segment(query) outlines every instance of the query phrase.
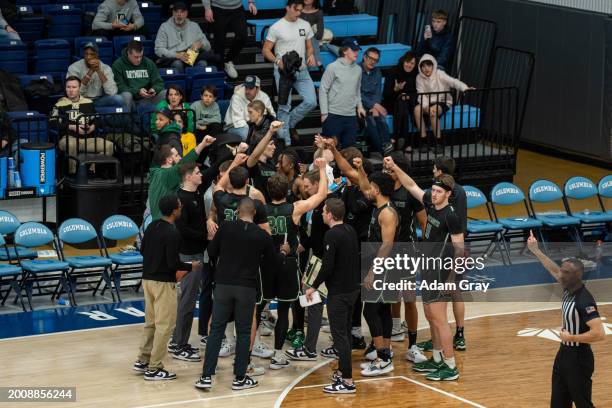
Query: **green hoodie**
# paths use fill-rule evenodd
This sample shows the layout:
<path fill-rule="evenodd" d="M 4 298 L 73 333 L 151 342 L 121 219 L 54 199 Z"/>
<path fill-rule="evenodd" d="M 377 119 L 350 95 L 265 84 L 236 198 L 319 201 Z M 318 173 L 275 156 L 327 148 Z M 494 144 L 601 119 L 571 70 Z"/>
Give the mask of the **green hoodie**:
<path fill-rule="evenodd" d="M 182 105 L 183 109 L 188 110 L 187 115 L 186 132 L 194 133 L 193 112 L 189 110 L 190 108 L 189 103 L 184 102 Z M 167 100 L 162 100 L 164 101 L 159 102 L 156 107 L 156 111 L 166 109 L 170 109 Z M 158 133 L 155 122 L 156 120 L 156 116 L 151 114 L 151 120 L 150 127 L 152 133 Z M 180 134 L 184 132 L 181 130 L 178 133 Z"/>
<path fill-rule="evenodd" d="M 194 149 L 182 158 L 179 163 L 168 168 L 156 167 L 151 167 L 149 171 L 149 182 L 148 197 L 151 214 L 153 220 L 161 219 L 161 212 L 159 208 L 159 201 L 163 196 L 171 194 L 176 194 L 181 182 L 181 178 L 178 171 L 180 165 L 186 163 L 195 161 L 198 157 Z"/>
<path fill-rule="evenodd" d="M 164 83 L 155 64 L 151 59 L 144 56 L 139 66 L 133 65 L 128 59 L 126 50 L 124 49 L 121 57 L 114 62 L 112 66 L 113 75 L 118 88 L 118 92 L 130 92 L 136 100 L 142 99 L 138 92 L 142 88 L 146 89 L 153 88 L 158 94 L 164 90 Z"/>

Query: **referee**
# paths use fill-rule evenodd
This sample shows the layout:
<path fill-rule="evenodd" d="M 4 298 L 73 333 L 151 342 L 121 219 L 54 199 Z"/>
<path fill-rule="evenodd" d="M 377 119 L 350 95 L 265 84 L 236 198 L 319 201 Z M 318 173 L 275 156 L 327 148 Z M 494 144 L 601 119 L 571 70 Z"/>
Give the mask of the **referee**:
<path fill-rule="evenodd" d="M 561 345 L 554 362 L 552 378 L 551 408 L 571 408 L 573 402 L 577 408 L 585 408 L 594 406 L 591 399 L 592 389 L 592 382 L 591 377 L 594 370 L 594 358 L 590 344 L 604 339 L 605 333 L 594 298 L 582 282 L 584 267 L 581 261 L 575 258 L 571 258 L 563 261 L 560 267 L 549 258 L 539 249 L 537 240 L 531 231 L 527 243 L 530 250 L 563 288 L 562 316 Z"/>

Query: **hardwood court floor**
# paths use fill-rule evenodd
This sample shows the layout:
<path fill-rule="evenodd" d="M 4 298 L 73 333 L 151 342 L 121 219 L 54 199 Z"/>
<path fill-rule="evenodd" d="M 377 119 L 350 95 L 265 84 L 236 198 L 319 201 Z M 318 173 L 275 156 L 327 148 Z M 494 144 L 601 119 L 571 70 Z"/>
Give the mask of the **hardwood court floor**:
<path fill-rule="evenodd" d="M 407 342 L 394 344 L 396 369 L 392 376 L 365 381 L 356 373 L 355 378 L 360 381 L 358 394 L 353 396 L 328 396 L 323 394 L 319 385 L 329 382 L 329 360 L 295 363 L 287 369 L 275 371 L 267 370 L 265 377 L 259 377 L 259 388 L 240 392 L 231 392 L 232 358 L 220 359 L 220 368 L 212 392 L 202 392 L 192 387 L 201 370 L 201 363 L 187 363 L 167 358 L 166 367 L 178 374 L 178 379 L 172 382 L 154 383 L 146 382 L 130 368 L 136 355 L 142 328 L 141 324 L 12 339 L 0 341 L 0 360 L 3 364 L 2 386 L 76 386 L 77 403 L 53 403 L 53 407 L 236 407 L 242 404 L 251 408 L 290 407 L 318 408 L 335 407 L 426 407 L 430 406 L 453 407 L 467 405 L 449 394 L 489 407 L 546 407 L 549 395 L 551 365 L 559 343 L 540 337 L 517 337 L 517 332 L 527 328 L 540 329 L 558 328 L 560 321 L 559 303 L 516 304 L 487 302 L 467 304 L 466 334 L 469 349 L 457 357 L 462 376 L 457 383 L 432 384 L 411 372 L 409 364 L 402 360 Z M 598 406 L 612 406 L 612 376 L 606 373 L 612 363 L 612 354 L 608 342 L 594 346 L 596 357 L 594 396 Z M 328 334 L 321 332 L 319 346 L 329 346 Z M 506 313 L 519 310 L 536 310 L 553 307 L 553 311 L 536 311 L 513 314 Z M 601 306 L 602 315 L 612 315 L 612 306 Z M 526 333 L 546 335 L 552 333 L 532 330 Z M 428 337 L 428 330 L 418 333 L 421 340 Z M 361 354 L 354 352 L 355 370 Z M 43 407 L 43 403 L 12 406 Z M 267 361 L 254 358 L 256 362 L 267 367 Z M 420 310 L 421 328 L 426 324 Z M 191 341 L 195 344 L 197 338 L 194 331 Z M 492 313 L 498 316 L 477 317 Z M 264 338 L 271 345 L 272 337 Z M 0 402 L 0 407 L 11 406 Z"/>

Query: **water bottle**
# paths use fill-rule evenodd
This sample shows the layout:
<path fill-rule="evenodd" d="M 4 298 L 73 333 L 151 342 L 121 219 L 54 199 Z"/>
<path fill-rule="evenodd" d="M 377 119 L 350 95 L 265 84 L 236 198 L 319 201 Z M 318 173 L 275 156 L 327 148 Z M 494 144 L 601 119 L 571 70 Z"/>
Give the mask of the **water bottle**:
<path fill-rule="evenodd" d="M 66 306 L 70 306 L 70 301 L 60 297 L 57 302 L 58 305 Z"/>
<path fill-rule="evenodd" d="M 21 188 L 22 186 L 20 175 L 20 172 L 18 171 L 14 171 L 14 187 L 17 188 Z"/>
<path fill-rule="evenodd" d="M 595 255 L 596 261 L 597 263 L 601 262 L 601 260 L 603 253 L 603 244 L 602 240 L 598 240 L 596 246 Z"/>
<path fill-rule="evenodd" d="M 11 188 L 15 187 L 15 162 L 13 157 L 9 157 L 8 160 L 8 187 Z"/>

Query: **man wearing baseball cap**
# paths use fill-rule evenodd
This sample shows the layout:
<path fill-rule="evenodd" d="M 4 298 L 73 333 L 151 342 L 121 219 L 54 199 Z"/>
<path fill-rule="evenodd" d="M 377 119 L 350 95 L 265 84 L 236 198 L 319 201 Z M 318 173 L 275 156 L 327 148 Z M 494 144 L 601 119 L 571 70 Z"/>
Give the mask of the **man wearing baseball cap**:
<path fill-rule="evenodd" d="M 66 77 L 78 77 L 81 81 L 81 86 L 80 91 L 82 96 L 91 99 L 96 107 L 108 106 L 113 107 L 124 107 L 123 98 L 117 94 L 117 87 L 111 67 L 101 62 L 99 58 L 99 50 L 95 41 L 84 44 L 83 49 L 83 59 L 77 61 L 70 65 L 67 72 Z"/>
<path fill-rule="evenodd" d="M 269 114 L 276 116 L 275 112 L 272 106 L 270 98 L 265 92 L 261 90 L 261 81 L 256 75 L 247 75 L 244 84 L 236 87 L 224 120 L 225 124 L 225 130 L 229 133 L 239 135 L 244 142 L 248 135 L 248 112 L 247 108 L 249 104 L 255 100 L 259 100 L 263 102 Z"/>
<path fill-rule="evenodd" d="M 322 126 L 322 134 L 326 136 L 336 136 L 342 148 L 353 146 L 356 140 L 357 126 L 357 115 L 364 118 L 366 114 L 361 99 L 361 84 L 362 70 L 356 63 L 361 48 L 354 38 L 346 38 L 340 48 L 340 58 L 328 65 L 322 77 L 319 94 Z"/>
<path fill-rule="evenodd" d="M 160 58 L 157 61 L 157 66 L 162 67 L 169 67 L 174 69 L 179 73 L 183 73 L 186 66 L 192 65 L 205 66 L 210 62 L 217 63 L 221 59 L 211 52 L 211 45 L 199 25 L 188 18 L 189 10 L 187 4 L 182 1 L 176 1 L 171 5 L 172 16 L 160 26 L 155 41 L 155 55 Z M 191 65 L 189 62 L 188 49 L 198 53 L 196 59 Z"/>

